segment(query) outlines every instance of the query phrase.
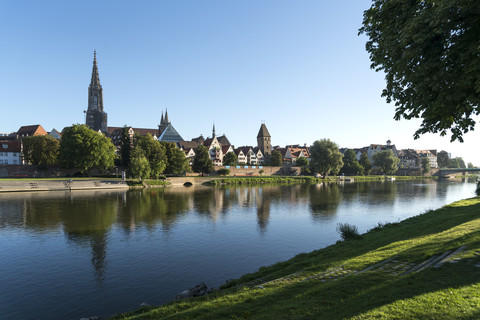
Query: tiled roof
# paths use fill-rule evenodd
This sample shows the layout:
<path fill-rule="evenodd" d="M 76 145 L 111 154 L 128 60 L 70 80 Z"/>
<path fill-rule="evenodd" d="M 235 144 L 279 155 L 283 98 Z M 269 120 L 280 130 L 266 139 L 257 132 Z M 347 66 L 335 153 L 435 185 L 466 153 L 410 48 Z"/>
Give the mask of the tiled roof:
<path fill-rule="evenodd" d="M 267 128 L 265 124 L 262 124 L 260 128 L 259 133 L 258 132 L 257 138 L 267 137 L 271 137 Z"/>
<path fill-rule="evenodd" d="M 196 141 L 186 141 L 180 140 L 182 141 L 178 141 L 177 143 L 181 149 L 185 150 L 194 149 L 195 149 L 201 144 Z"/>
<path fill-rule="evenodd" d="M 17 140 L 4 140 L 0 141 L 0 152 L 21 152 L 21 141 Z M 6 148 L 3 147 L 6 146 Z"/>
<path fill-rule="evenodd" d="M 17 131 L 17 135 L 19 136 L 23 136 L 42 135 L 46 135 L 48 134 L 43 128 L 41 125 L 30 125 L 28 126 L 23 126 Z"/>

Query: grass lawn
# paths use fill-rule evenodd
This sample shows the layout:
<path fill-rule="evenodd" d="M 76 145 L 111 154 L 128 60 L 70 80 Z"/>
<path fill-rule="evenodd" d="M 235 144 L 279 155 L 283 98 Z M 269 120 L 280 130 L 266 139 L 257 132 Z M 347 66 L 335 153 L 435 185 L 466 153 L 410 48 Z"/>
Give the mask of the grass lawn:
<path fill-rule="evenodd" d="M 223 290 L 202 297 L 173 302 L 160 307 L 144 307 L 132 313 L 118 315 L 113 319 L 465 319 L 480 318 L 480 266 L 480 237 L 480 197 L 457 202 L 434 211 L 430 211 L 402 222 L 378 227 L 365 234 L 359 239 L 344 241 L 320 250 L 299 255 L 285 262 L 262 268 L 256 273 L 246 275 L 224 286 Z M 455 263 L 447 262 L 438 268 L 430 267 L 421 271 L 402 274 L 432 257 L 454 250 L 464 245 L 465 249 L 453 257 Z M 371 266 L 377 266 L 369 271 L 360 272 Z M 387 263 L 376 265 L 389 259 Z"/>

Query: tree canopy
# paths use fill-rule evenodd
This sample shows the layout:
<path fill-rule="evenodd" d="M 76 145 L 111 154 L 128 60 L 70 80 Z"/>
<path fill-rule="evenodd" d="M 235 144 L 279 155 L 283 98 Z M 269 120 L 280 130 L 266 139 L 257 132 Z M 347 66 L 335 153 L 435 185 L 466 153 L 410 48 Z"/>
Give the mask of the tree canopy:
<path fill-rule="evenodd" d="M 371 171 L 372 167 L 372 164 L 368 157 L 367 153 L 366 152 L 362 152 L 359 162 L 359 163 L 363 168 L 364 171 L 362 172 L 366 175 L 369 175 Z"/>
<path fill-rule="evenodd" d="M 230 166 L 232 166 L 237 165 L 238 161 L 238 159 L 237 155 L 233 152 L 228 152 L 223 158 L 223 165 Z"/>
<path fill-rule="evenodd" d="M 311 160 L 310 165 L 313 171 L 319 173 L 325 177 L 330 173 L 335 174 L 339 172 L 343 165 L 343 160 L 342 162 L 343 154 L 339 150 L 338 145 L 328 139 L 322 139 L 314 142 L 310 150 L 311 156 Z"/>
<path fill-rule="evenodd" d="M 371 8 L 364 12 L 363 26 L 358 32 L 369 37 L 366 47 L 372 61 L 371 68 L 377 71 L 384 71 L 386 75 L 386 86 L 382 94 L 390 104 L 394 100 L 396 108 L 395 120 L 418 118 L 423 118 L 420 128 L 414 134 L 415 139 L 426 132 L 437 133 L 444 137 L 450 130 L 452 141 L 456 140 L 463 141 L 462 134 L 474 129 L 476 121 L 471 116 L 479 114 L 480 90 L 480 56 L 477 51 L 480 40 L 480 0 L 448 0 L 436 1 L 432 0 L 414 1 L 388 0 L 374 0 Z"/>
<path fill-rule="evenodd" d="M 442 150 L 443 151 L 438 152 L 437 157 L 437 163 L 440 169 L 441 168 L 445 168 L 449 167 L 450 163 L 450 159 L 448 154 L 446 151 Z"/>
<path fill-rule="evenodd" d="M 309 164 L 308 160 L 304 157 L 300 157 L 298 158 L 297 158 L 296 162 L 295 162 L 297 166 L 300 166 L 301 167 L 309 165 Z"/>
<path fill-rule="evenodd" d="M 386 150 L 375 153 L 372 157 L 374 162 L 374 165 L 380 169 L 383 174 L 394 174 L 398 169 L 398 165 L 400 161 L 400 159 L 396 157 L 392 151 L 393 150 Z"/>
<path fill-rule="evenodd" d="M 175 143 L 169 142 L 161 142 L 162 145 L 164 145 L 166 151 L 167 165 L 165 172 L 166 173 L 179 175 L 189 171 L 190 169 L 188 160 L 185 155 L 184 151 L 181 150 L 176 147 Z"/>
<path fill-rule="evenodd" d="M 130 153 L 131 155 L 129 171 L 131 176 L 135 178 L 144 179 L 150 177 L 151 171 L 151 167 L 143 149 L 139 146 L 137 146 L 132 149 Z"/>
<path fill-rule="evenodd" d="M 156 140 L 148 133 L 147 135 L 141 136 L 136 139 L 136 145 L 142 149 L 147 160 L 148 160 L 151 170 L 150 175 L 157 179 L 161 173 L 163 173 L 167 165 L 167 159 L 165 147 L 157 140 Z"/>
<path fill-rule="evenodd" d="M 351 149 L 347 149 L 344 154 L 343 161 L 344 164 L 340 172 L 346 175 L 363 175 L 364 171 L 364 169 L 356 159 L 356 155 L 354 151 Z"/>
<path fill-rule="evenodd" d="M 195 156 L 193 161 L 192 168 L 194 172 L 209 173 L 213 171 L 213 163 L 211 159 L 210 158 L 208 149 L 205 146 L 201 145 L 195 150 Z"/>
<path fill-rule="evenodd" d="M 282 166 L 283 162 L 283 157 L 281 152 L 277 150 L 273 150 L 275 151 L 272 151 L 270 159 L 270 163 L 268 163 L 272 166 Z"/>
<path fill-rule="evenodd" d="M 56 139 L 48 135 L 34 135 L 22 139 L 23 148 L 22 151 L 25 162 L 35 165 L 37 165 L 41 170 L 49 166 L 52 166 L 56 164 L 60 146 L 60 142 Z"/>
<path fill-rule="evenodd" d="M 430 161 L 427 157 L 423 157 L 421 158 L 422 174 L 424 174 L 428 173 L 431 167 L 430 165 Z"/>
<path fill-rule="evenodd" d="M 58 159 L 60 164 L 64 167 L 69 168 L 77 168 L 84 174 L 90 175 L 93 169 L 105 170 L 114 167 L 115 151 L 115 147 L 109 138 L 106 137 L 102 134 L 92 130 L 85 125 L 76 124 L 63 130 Z"/>

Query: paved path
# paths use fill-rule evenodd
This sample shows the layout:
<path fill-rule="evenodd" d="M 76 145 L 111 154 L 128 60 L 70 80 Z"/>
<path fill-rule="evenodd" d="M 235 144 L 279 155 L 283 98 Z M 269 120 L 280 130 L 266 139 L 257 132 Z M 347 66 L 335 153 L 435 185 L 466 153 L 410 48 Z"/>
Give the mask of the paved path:
<path fill-rule="evenodd" d="M 117 180 L 72 180 L 68 179 L 62 180 L 0 180 L 0 192 L 21 192 L 44 191 L 69 191 L 78 190 L 101 189 L 128 189 L 129 187 L 125 181 Z"/>

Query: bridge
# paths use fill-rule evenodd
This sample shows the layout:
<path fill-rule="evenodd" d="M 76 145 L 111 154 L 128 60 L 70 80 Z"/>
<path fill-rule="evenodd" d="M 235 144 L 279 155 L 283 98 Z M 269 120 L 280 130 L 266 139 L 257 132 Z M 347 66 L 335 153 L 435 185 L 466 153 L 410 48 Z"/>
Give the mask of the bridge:
<path fill-rule="evenodd" d="M 449 177 L 454 176 L 461 175 L 465 176 L 471 173 L 476 174 L 476 173 L 480 173 L 480 168 L 440 168 L 434 175 L 434 176 L 445 177 Z"/>

